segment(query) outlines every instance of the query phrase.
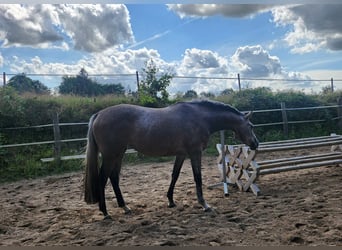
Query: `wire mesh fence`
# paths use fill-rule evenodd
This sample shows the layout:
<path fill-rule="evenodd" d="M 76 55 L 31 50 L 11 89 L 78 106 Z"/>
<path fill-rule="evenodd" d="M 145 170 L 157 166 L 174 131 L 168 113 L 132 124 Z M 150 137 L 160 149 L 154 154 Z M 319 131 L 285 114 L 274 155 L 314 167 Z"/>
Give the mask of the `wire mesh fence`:
<path fill-rule="evenodd" d="M 297 90 L 309 93 L 317 93 L 323 91 L 335 91 L 342 90 L 342 79 L 339 79 L 332 77 L 328 79 L 315 79 L 307 78 L 303 79 L 274 77 L 276 78 L 245 77 L 238 74 L 229 76 L 221 75 L 212 75 L 208 76 L 200 75 L 196 76 L 192 75 L 174 75 L 168 89 L 172 96 L 178 93 L 185 93 L 190 90 L 194 91 L 198 94 L 211 93 L 217 95 L 227 90 L 231 90 L 236 91 L 247 88 L 268 87 L 274 91 L 283 90 Z M 136 72 L 117 74 L 88 74 L 88 77 L 94 81 L 101 84 L 121 84 L 127 93 L 136 91 L 141 80 L 144 76 L 143 72 L 136 71 Z M 33 74 L 27 73 L 26 76 L 34 80 L 38 80 L 50 88 L 52 93 L 57 93 L 59 87 L 63 80 L 63 77 L 71 76 L 75 76 L 78 74 Z M 3 77 L 2 86 L 6 85 L 11 77 L 15 76 L 16 74 L 3 72 Z"/>

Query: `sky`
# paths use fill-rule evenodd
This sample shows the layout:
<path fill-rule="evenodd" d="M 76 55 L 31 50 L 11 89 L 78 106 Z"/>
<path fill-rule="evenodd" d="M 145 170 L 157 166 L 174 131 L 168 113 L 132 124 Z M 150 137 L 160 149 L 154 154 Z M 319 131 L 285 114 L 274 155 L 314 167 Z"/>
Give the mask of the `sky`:
<path fill-rule="evenodd" d="M 238 89 L 236 77 L 240 75 L 242 88 L 269 87 L 273 90 L 295 89 L 307 92 L 320 92 L 322 88 L 330 85 L 330 79 L 334 78 L 334 88 L 342 90 L 342 4 L 301 4 L 273 5 L 255 3 L 251 4 L 172 4 L 158 3 L 140 4 L 127 2 L 123 4 L 31 4 L 27 5 L 11 4 L 0 4 L 0 67 L 10 78 L 11 74 L 25 73 L 33 79 L 37 78 L 50 88 L 55 88 L 60 84 L 62 75 L 75 75 L 83 68 L 99 82 L 122 83 L 127 90 L 136 91 L 136 70 L 143 79 L 142 69 L 151 58 L 161 72 L 175 75 L 168 89 L 172 94 L 194 90 L 198 93 L 205 92 L 219 93 L 227 88 Z M 46 74 L 39 78 L 38 74 Z"/>

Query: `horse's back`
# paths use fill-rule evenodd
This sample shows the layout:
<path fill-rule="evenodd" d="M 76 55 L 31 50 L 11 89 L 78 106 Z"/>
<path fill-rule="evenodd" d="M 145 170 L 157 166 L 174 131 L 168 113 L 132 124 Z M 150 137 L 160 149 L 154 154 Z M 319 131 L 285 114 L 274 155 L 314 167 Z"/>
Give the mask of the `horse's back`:
<path fill-rule="evenodd" d="M 119 104 L 121 105 L 112 106 L 100 111 L 94 124 L 94 130 L 96 134 L 96 138 L 99 143 L 104 145 L 103 150 L 124 148 L 128 145 L 145 154 L 150 155 L 171 155 L 187 153 L 189 144 L 200 137 L 193 134 L 200 127 L 196 118 L 191 116 L 196 116 L 196 112 L 190 110 L 186 104 L 182 105 L 174 105 L 164 108 L 149 108 L 126 104 Z"/>

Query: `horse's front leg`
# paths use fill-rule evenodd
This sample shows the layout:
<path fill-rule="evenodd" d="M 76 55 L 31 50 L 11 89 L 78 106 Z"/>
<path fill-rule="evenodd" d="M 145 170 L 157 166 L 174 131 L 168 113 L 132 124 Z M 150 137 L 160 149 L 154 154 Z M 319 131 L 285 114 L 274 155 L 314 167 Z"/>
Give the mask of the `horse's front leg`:
<path fill-rule="evenodd" d="M 202 186 L 201 164 L 201 160 L 202 152 L 200 151 L 190 155 L 191 162 L 193 173 L 194 178 L 196 185 L 197 198 L 199 203 L 204 209 L 204 211 L 211 211 L 211 207 L 207 204 L 203 197 Z"/>
<path fill-rule="evenodd" d="M 167 194 L 168 200 L 169 202 L 168 207 L 175 207 L 176 205 L 173 199 L 174 188 L 180 173 L 180 171 L 184 162 L 185 158 L 185 156 L 183 155 L 177 155 L 176 158 L 174 165 L 172 174 L 172 178 Z"/>

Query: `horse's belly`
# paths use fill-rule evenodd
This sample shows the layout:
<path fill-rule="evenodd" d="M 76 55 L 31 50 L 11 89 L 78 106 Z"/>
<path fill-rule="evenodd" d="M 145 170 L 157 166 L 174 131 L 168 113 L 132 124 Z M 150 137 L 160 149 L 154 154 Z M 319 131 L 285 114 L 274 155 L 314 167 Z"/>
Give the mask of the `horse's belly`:
<path fill-rule="evenodd" d="M 154 142 L 156 143 L 147 143 L 135 145 L 133 145 L 133 148 L 137 151 L 145 155 L 152 156 L 170 156 L 182 154 L 186 154 L 186 152 L 185 148 L 179 145 L 175 144 L 171 144 L 167 142 L 159 141 Z"/>

